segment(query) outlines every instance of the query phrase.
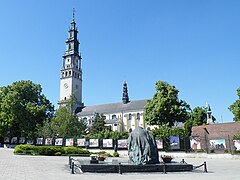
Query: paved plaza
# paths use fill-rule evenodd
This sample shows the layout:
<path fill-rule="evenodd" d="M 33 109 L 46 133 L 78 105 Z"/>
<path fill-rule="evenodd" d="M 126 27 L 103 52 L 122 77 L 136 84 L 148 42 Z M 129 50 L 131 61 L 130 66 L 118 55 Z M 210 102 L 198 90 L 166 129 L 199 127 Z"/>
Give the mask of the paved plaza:
<path fill-rule="evenodd" d="M 189 180 L 204 179 L 225 179 L 223 180 L 229 179 L 234 180 L 232 179 L 240 180 L 240 159 L 224 158 L 204 158 L 184 158 L 186 162 L 193 164 L 195 166 L 199 165 L 206 161 L 209 173 L 203 173 L 203 169 L 202 167 L 197 170 L 193 172 L 169 173 L 165 174 L 161 173 L 123 173 L 122 175 L 118 174 L 96 174 L 92 173 L 76 174 L 71 174 L 68 164 L 68 157 L 41 156 L 37 156 L 13 155 L 13 149 L 4 148 L 0 148 L 0 180 L 14 180 L 12 179 L 20 180 L 73 180 L 78 179 L 85 180 L 104 180 L 111 179 L 118 180 L 122 179 L 126 180 L 135 179 L 141 180 L 142 179 L 146 180 L 167 179 Z M 178 157 L 173 160 L 180 162 L 182 158 Z M 119 160 L 119 161 L 123 160 L 126 161 L 126 157 Z"/>

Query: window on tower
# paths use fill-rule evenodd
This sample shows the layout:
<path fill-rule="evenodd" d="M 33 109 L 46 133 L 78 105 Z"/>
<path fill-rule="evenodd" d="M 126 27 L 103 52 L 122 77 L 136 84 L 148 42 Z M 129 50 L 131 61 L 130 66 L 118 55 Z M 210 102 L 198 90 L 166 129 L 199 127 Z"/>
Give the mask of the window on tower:
<path fill-rule="evenodd" d="M 71 76 L 71 71 L 69 71 L 69 76 Z"/>
<path fill-rule="evenodd" d="M 68 47 L 69 51 L 71 48 L 71 44 L 69 44 Z"/>

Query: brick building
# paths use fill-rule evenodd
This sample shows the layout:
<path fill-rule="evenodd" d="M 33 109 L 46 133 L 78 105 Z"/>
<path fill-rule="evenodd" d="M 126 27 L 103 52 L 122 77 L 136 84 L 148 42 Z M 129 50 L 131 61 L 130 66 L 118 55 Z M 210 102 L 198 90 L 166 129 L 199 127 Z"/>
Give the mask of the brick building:
<path fill-rule="evenodd" d="M 223 141 L 224 148 L 217 148 L 217 150 L 222 151 L 220 150 L 224 151 L 226 149 L 229 151 L 227 152 L 232 152 L 234 150 L 233 137 L 235 135 L 240 135 L 240 122 L 230 122 L 228 123 L 211 124 L 209 125 L 196 126 L 192 127 L 192 138 L 201 143 L 200 144 L 201 149 L 203 149 L 207 152 L 210 152 L 211 149 L 215 149 L 213 147 L 213 143 L 221 140 L 222 143 Z M 193 150 L 194 149 L 193 147 L 193 143 L 192 146 Z"/>

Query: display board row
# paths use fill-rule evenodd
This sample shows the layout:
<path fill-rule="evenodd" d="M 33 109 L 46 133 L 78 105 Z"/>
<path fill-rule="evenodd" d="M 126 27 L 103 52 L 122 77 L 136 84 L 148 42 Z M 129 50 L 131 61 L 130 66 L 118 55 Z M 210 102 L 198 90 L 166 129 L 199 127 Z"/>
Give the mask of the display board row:
<path fill-rule="evenodd" d="M 13 138 L 4 137 L 3 143 L 6 144 L 26 144 L 45 145 L 66 146 L 74 146 L 92 148 L 110 148 L 127 149 L 127 139 L 95 139 L 79 138 L 73 139 L 75 138 L 41 138 L 31 139 L 27 139 L 23 137 L 11 137 Z M 217 139 L 213 140 L 209 140 L 209 148 L 215 150 L 225 150 L 226 148 L 226 144 L 225 139 Z M 171 150 L 179 150 L 180 148 L 180 140 L 179 136 L 170 136 L 169 140 Z M 199 137 L 191 137 L 190 140 L 190 145 L 192 150 L 199 150 L 203 148 L 201 145 L 201 141 Z M 164 140 L 160 139 L 156 139 L 156 143 L 157 147 L 159 150 L 163 149 L 165 145 Z M 234 149 L 235 150 L 240 150 L 240 140 L 234 140 L 232 141 Z"/>
<path fill-rule="evenodd" d="M 96 139 L 76 138 L 77 139 L 71 138 L 36 138 L 36 140 L 30 139 L 26 139 L 23 137 L 17 138 L 19 137 L 11 137 L 13 138 L 4 137 L 4 144 L 26 144 L 45 145 L 66 146 L 75 146 L 75 145 L 79 147 L 100 148 L 98 147 L 106 148 L 110 148 L 127 149 L 127 139 L 116 139 L 118 140 L 112 139 Z M 170 139 L 170 145 L 171 149 L 180 149 L 180 143 L 179 136 L 171 136 Z M 164 147 L 164 142 L 162 139 L 158 139 L 157 138 L 156 143 L 158 149 L 163 149 Z"/>
<path fill-rule="evenodd" d="M 225 150 L 226 148 L 226 140 L 224 139 L 211 139 L 213 140 L 209 140 L 208 144 L 210 149 L 213 150 Z M 198 150 L 202 149 L 201 142 L 201 141 L 200 137 L 196 136 L 197 137 L 191 137 L 190 142 L 192 151 L 193 150 Z M 233 140 L 232 143 L 234 150 L 240 150 L 240 140 Z"/>

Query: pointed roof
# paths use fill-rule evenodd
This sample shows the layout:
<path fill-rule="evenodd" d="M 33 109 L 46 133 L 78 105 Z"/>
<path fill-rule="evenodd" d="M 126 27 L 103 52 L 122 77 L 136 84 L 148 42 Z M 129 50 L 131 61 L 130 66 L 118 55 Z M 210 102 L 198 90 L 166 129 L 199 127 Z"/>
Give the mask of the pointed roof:
<path fill-rule="evenodd" d="M 124 81 L 123 88 L 123 93 L 122 100 L 123 104 L 127 104 L 129 101 L 128 90 L 126 81 Z"/>
<path fill-rule="evenodd" d="M 76 115 L 81 116 L 90 116 L 94 114 L 95 112 L 99 113 L 108 114 L 112 114 L 122 112 L 128 112 L 136 110 L 144 110 L 144 106 L 147 104 L 147 100 L 136 100 L 134 101 L 130 101 L 129 103 L 125 104 L 121 103 L 123 102 L 116 103 L 104 104 L 90 106 L 86 106 L 83 110 L 82 108 L 82 112 L 81 112 Z"/>

